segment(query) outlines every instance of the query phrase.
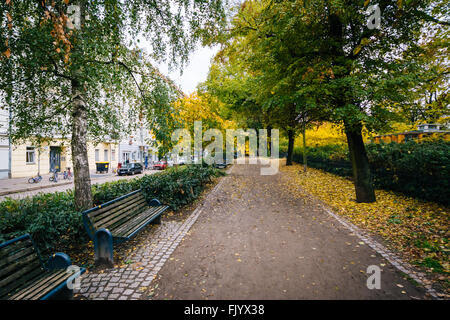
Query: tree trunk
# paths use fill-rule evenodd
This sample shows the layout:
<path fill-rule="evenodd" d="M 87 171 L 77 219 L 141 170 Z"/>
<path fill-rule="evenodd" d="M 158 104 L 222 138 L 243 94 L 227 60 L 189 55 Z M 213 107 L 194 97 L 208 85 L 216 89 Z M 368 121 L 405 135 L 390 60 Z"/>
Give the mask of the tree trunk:
<path fill-rule="evenodd" d="M 84 98 L 83 85 L 79 80 L 84 75 L 78 64 L 74 63 L 75 68 L 72 71 L 71 89 L 72 91 L 72 134 L 71 145 L 74 181 L 74 190 L 75 206 L 77 210 L 85 210 L 91 208 L 93 205 L 90 174 L 87 149 L 87 107 Z M 85 21 L 85 0 L 78 0 L 76 3 L 80 9 L 79 15 L 80 22 L 79 26 L 74 28 L 83 28 Z M 72 51 L 82 54 L 79 47 L 75 46 Z"/>
<path fill-rule="evenodd" d="M 267 129 L 267 153 L 270 158 L 271 156 L 271 130 L 272 130 L 271 126 L 268 126 Z"/>
<path fill-rule="evenodd" d="M 376 201 L 368 159 L 361 131 L 361 127 L 355 128 L 347 128 L 347 125 L 345 129 L 347 138 L 350 157 L 352 165 L 354 182 L 356 194 L 356 201 L 360 203 L 368 203 Z"/>
<path fill-rule="evenodd" d="M 288 130 L 288 151 L 286 164 L 287 166 L 292 165 L 293 154 L 294 148 L 294 141 L 295 137 L 294 134 L 294 130 Z"/>
<path fill-rule="evenodd" d="M 76 209 L 81 211 L 92 207 L 93 205 L 88 158 L 87 147 L 87 115 L 86 104 L 81 94 L 81 87 L 78 81 L 72 81 L 72 93 L 73 97 L 72 102 L 72 137 L 71 144 L 75 191 L 74 193 Z"/>
<path fill-rule="evenodd" d="M 307 172 L 307 157 L 306 140 L 306 125 L 303 125 L 302 131 L 303 141 L 303 164 L 304 172 Z"/>
<path fill-rule="evenodd" d="M 256 134 L 256 157 L 259 157 L 259 129 L 257 129 L 255 130 Z"/>

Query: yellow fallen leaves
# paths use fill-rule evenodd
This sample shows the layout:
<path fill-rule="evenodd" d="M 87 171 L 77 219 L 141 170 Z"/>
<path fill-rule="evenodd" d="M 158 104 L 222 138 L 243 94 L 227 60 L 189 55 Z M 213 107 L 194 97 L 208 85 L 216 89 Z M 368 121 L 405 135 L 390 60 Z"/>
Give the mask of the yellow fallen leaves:
<path fill-rule="evenodd" d="M 434 261 L 439 263 L 424 265 L 430 270 L 446 273 L 450 271 L 448 256 L 450 249 L 448 241 L 450 237 L 449 224 L 450 226 L 449 215 L 450 209 L 438 204 L 424 201 L 383 190 L 376 190 L 377 202 L 368 204 L 355 202 L 355 194 L 353 181 L 328 173 L 308 167 L 308 172 L 304 173 L 300 164 L 292 166 L 281 166 L 281 171 L 285 173 L 284 178 L 284 184 L 287 190 L 297 199 L 304 198 L 306 194 L 311 194 L 356 225 L 382 237 L 390 246 L 403 254 L 405 259 L 411 262 Z"/>

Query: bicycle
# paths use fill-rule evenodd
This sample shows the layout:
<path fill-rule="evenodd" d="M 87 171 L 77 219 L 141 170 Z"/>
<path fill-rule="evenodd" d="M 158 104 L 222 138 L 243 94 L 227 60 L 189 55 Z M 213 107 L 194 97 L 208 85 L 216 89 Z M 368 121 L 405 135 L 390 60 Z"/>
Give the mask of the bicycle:
<path fill-rule="evenodd" d="M 63 179 L 71 180 L 72 178 L 72 174 L 70 168 L 67 168 L 67 171 L 64 171 L 63 175 Z"/>
<path fill-rule="evenodd" d="M 42 176 L 39 174 L 35 177 L 30 177 L 32 178 L 28 179 L 28 183 L 32 184 L 34 183 L 38 183 L 42 180 Z"/>
<path fill-rule="evenodd" d="M 55 171 L 53 171 L 53 176 L 50 176 L 49 179 L 50 182 L 54 182 L 57 183 L 58 181 L 58 173 L 55 169 Z"/>

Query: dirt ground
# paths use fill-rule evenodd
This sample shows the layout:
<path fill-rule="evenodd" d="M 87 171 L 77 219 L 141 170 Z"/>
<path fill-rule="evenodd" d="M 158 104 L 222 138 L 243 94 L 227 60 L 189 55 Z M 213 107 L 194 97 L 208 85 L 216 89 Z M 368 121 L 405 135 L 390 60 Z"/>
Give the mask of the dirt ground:
<path fill-rule="evenodd" d="M 258 165 L 234 165 L 231 175 L 227 176 L 216 191 L 214 196 L 204 203 L 202 212 L 188 234 L 173 253 L 149 288 L 146 299 L 375 299 L 429 299 L 424 289 L 416 286 L 383 258 L 335 220 L 319 206 L 304 199 L 292 199 L 282 185 L 282 172 L 272 176 L 262 176 Z M 367 286 L 367 269 L 371 264 L 381 267 L 381 288 L 369 290 Z"/>

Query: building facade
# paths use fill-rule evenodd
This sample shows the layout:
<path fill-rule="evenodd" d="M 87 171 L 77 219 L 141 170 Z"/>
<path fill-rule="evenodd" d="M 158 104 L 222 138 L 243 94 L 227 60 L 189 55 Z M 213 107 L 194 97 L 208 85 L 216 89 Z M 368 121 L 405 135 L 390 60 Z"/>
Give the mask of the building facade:
<path fill-rule="evenodd" d="M 9 138 L 8 134 L 9 124 L 9 108 L 1 108 L 0 111 L 0 179 L 5 179 L 9 177 L 9 173 L 10 169 L 9 165 L 10 163 L 10 155 Z"/>
<path fill-rule="evenodd" d="M 420 141 L 426 138 L 440 138 L 447 141 L 450 141 L 450 131 L 446 130 L 446 126 L 441 124 L 420 124 L 417 130 L 398 133 L 389 134 L 376 136 L 372 139 L 374 143 L 382 143 L 380 142 L 389 143 L 393 142 L 400 143 L 412 140 Z"/>
<path fill-rule="evenodd" d="M 120 165 L 128 163 L 141 163 L 145 168 L 146 164 L 148 168 L 150 166 L 155 162 L 158 161 L 158 153 L 156 148 L 150 145 L 155 141 L 153 136 L 150 131 L 142 126 L 136 130 L 134 134 L 125 137 L 120 141 L 119 146 L 119 161 Z"/>
<path fill-rule="evenodd" d="M 11 177 L 14 178 L 35 176 L 39 173 L 46 174 L 54 171 L 63 172 L 69 168 L 73 173 L 73 168 L 70 144 L 68 140 L 56 139 L 54 141 L 48 142 L 38 146 L 30 142 L 26 142 L 20 145 L 14 145 L 11 149 Z M 111 142 L 103 142 L 98 144 L 88 143 L 88 154 L 89 168 L 91 173 L 96 173 L 96 163 L 101 162 L 108 162 L 108 173 L 117 168 L 118 160 L 118 144 Z"/>

